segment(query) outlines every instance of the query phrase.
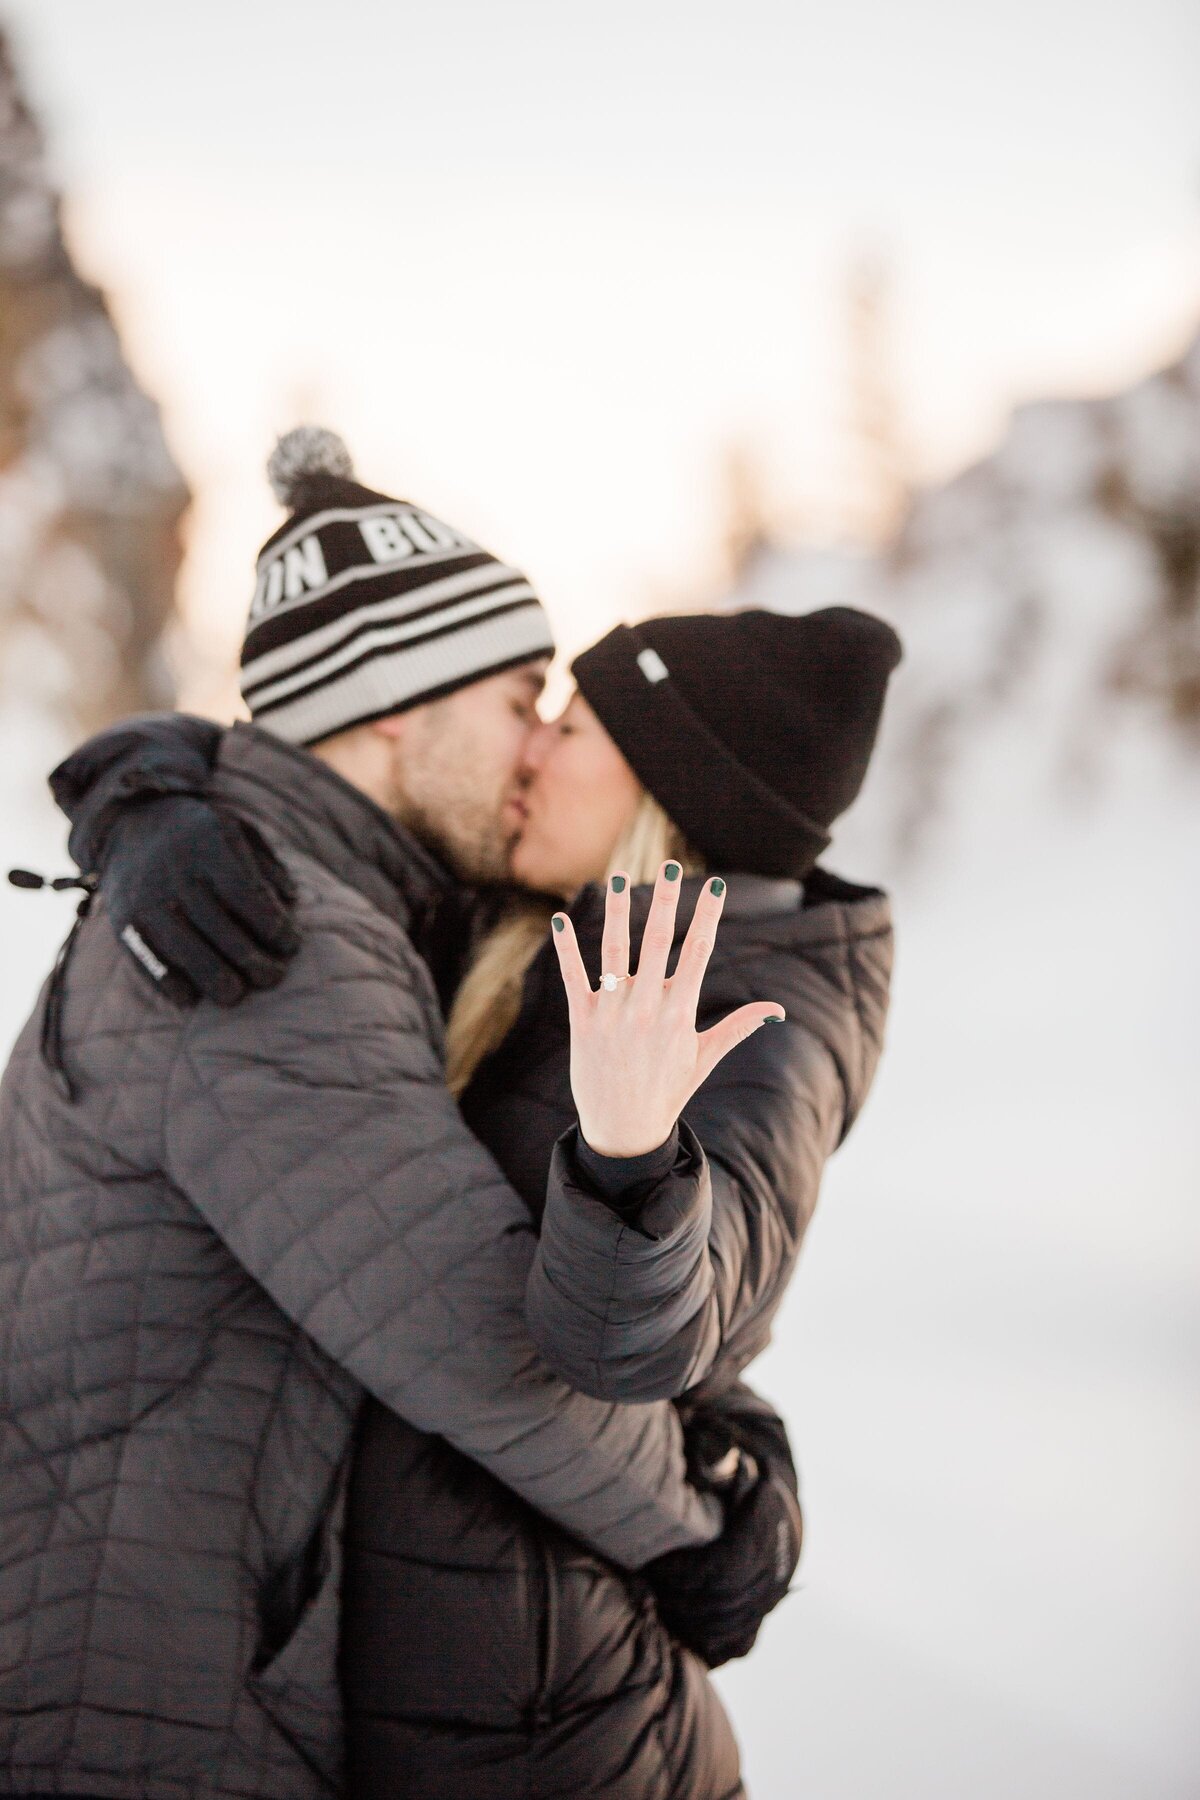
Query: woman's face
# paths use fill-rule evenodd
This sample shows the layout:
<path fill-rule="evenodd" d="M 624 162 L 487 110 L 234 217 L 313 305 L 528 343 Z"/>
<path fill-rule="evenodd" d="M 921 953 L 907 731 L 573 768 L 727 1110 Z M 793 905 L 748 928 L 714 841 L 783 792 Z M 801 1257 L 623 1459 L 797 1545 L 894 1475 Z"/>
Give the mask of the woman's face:
<path fill-rule="evenodd" d="M 587 882 L 604 880 L 615 845 L 638 808 L 643 791 L 639 781 L 583 697 L 577 691 L 556 720 L 544 723 L 530 735 L 522 770 L 525 784 L 520 800 L 521 830 L 510 860 L 511 877 L 519 884 L 568 899 Z"/>

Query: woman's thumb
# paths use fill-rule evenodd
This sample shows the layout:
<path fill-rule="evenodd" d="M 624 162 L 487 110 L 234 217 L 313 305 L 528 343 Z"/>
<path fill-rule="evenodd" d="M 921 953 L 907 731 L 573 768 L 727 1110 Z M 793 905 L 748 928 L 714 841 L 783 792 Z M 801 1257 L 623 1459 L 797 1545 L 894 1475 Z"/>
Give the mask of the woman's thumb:
<path fill-rule="evenodd" d="M 785 1015 L 777 1002 L 754 1002 L 742 1006 L 712 1027 L 699 1035 L 699 1049 L 700 1081 L 704 1080 L 724 1056 L 762 1027 L 784 1022 Z"/>

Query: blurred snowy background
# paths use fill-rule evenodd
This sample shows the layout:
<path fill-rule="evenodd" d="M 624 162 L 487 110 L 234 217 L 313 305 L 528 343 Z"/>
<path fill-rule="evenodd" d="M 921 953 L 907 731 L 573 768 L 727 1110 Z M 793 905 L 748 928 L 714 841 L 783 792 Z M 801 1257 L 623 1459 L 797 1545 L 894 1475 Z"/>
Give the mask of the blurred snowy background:
<path fill-rule="evenodd" d="M 793 1709 L 754 1660 L 726 1680 L 764 1793 L 831 1796 L 1087 1796 L 1115 1800 L 1200 1794 L 1200 1538 L 1194 1525 L 1200 1496 L 1200 953 L 1200 339 L 1179 362 L 1109 399 L 1026 405 L 989 458 L 912 500 L 884 551 L 781 551 L 752 536 L 736 600 L 795 610 L 844 599 L 887 613 L 907 643 L 869 784 L 830 858 L 856 875 L 882 870 L 898 901 L 898 971 L 887 1061 L 866 1122 L 834 1163 L 776 1343 L 756 1373 L 792 1418 L 809 1476 L 808 1590 L 774 1626 L 769 1651 L 797 1682 Z"/>
<path fill-rule="evenodd" d="M 171 697 L 226 717 L 254 550 L 276 520 L 260 469 L 274 430 L 316 413 L 345 432 L 366 479 L 442 510 L 533 571 L 569 650 L 621 618 L 669 605 L 870 606 L 893 618 L 907 643 L 868 790 L 839 833 L 831 866 L 893 887 L 901 935 L 891 1043 L 868 1111 L 832 1167 L 797 1281 L 756 1377 L 788 1415 L 801 1458 L 809 1530 L 802 1588 L 770 1622 L 752 1659 L 723 1674 L 755 1800 L 1181 1800 L 1200 1794 L 1200 965 L 1194 924 L 1200 875 L 1200 15 L 1184 4 L 1018 0 L 991 19 L 929 0 L 828 10 L 753 0 L 737 10 L 619 0 L 599 19 L 525 0 L 494 14 L 462 0 L 425 14 L 349 0 L 336 13 L 211 0 L 201 20 L 142 0 L 7 0 L 10 57 L 0 60 L 0 857 L 65 869 L 44 771 L 85 728 Z M 15 1034 L 70 919 L 70 901 L 0 890 L 0 1041 Z"/>

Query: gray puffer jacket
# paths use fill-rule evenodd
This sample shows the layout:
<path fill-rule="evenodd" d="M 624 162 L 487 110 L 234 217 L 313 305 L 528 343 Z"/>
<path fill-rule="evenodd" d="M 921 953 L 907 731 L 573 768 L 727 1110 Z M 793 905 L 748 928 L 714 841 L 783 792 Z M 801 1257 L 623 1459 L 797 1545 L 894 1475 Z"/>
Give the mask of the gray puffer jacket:
<path fill-rule="evenodd" d="M 232 1009 L 174 1010 L 132 968 L 99 910 L 80 929 L 66 975 L 62 1047 L 78 1093 L 72 1104 L 39 1054 L 46 992 L 19 1041 L 0 1090 L 0 1793 L 56 1791 L 151 1800 L 309 1800 L 338 1791 L 343 1728 L 336 1682 L 340 1528 L 352 1433 L 364 1390 L 422 1429 L 438 1432 L 546 1515 L 625 1567 L 716 1534 L 718 1510 L 686 1486 L 680 1429 L 672 1407 L 611 1406 L 570 1391 L 536 1356 L 522 1313 L 536 1238 L 527 1209 L 462 1121 L 443 1084 L 440 1009 L 407 927 L 440 878 L 431 860 L 372 805 L 310 756 L 239 726 L 223 741 L 215 792 L 267 834 L 297 883 L 302 948 L 281 985 Z"/>
<path fill-rule="evenodd" d="M 644 1401 L 732 1381 L 764 1347 L 814 1209 L 825 1164 L 860 1112 L 881 1055 L 893 954 L 890 902 L 884 894 L 816 869 L 804 883 L 731 874 L 724 914 L 702 990 L 698 1023 L 708 1026 L 748 1000 L 774 1000 L 786 1007 L 787 1023 L 758 1030 L 721 1063 L 685 1108 L 676 1165 L 624 1216 L 598 1196 L 572 1153 L 568 1013 L 553 951 L 543 950 L 529 972 L 521 1015 L 498 1052 L 481 1069 L 463 1101 L 467 1119 L 494 1149 L 516 1187 L 533 1192 L 532 1171 L 552 1167 L 528 1292 L 527 1319 L 545 1358 L 579 1390 L 612 1400 Z M 592 977 L 599 973 L 604 891 L 589 886 L 570 909 L 582 954 Z M 652 890 L 642 887 L 632 895 L 631 942 L 638 946 Z M 675 952 L 682 941 L 701 882 L 693 879 L 681 894 Z"/>

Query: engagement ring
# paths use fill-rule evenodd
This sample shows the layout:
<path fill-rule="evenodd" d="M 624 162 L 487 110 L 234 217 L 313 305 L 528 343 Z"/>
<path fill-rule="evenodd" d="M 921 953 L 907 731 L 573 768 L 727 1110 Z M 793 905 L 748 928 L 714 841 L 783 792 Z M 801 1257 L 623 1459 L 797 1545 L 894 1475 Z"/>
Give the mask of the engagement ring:
<path fill-rule="evenodd" d="M 600 979 L 600 986 L 605 992 L 614 992 L 619 982 L 633 979 L 629 974 L 619 976 L 614 973 L 603 973 Z"/>

